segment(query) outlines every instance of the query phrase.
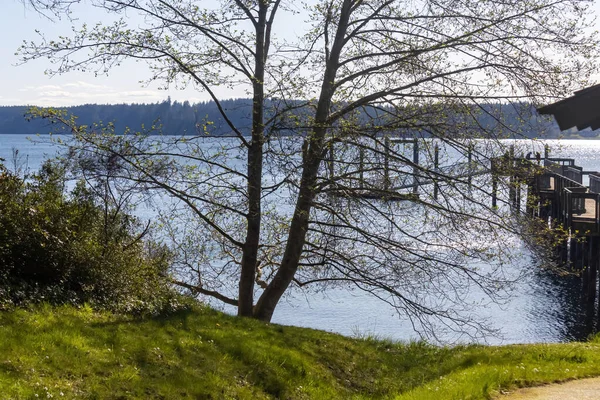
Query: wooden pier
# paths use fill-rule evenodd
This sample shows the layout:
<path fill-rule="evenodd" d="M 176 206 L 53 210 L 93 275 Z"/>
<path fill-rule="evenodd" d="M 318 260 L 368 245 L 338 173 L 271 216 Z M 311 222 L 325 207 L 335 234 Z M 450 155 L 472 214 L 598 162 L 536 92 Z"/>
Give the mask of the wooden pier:
<path fill-rule="evenodd" d="M 568 158 L 550 158 L 544 160 L 544 173 L 537 177 L 534 193 L 543 205 L 539 214 L 543 218 L 549 217 L 559 223 L 574 234 L 580 234 L 591 237 L 600 236 L 600 173 L 593 171 L 585 171 L 575 164 L 575 160 Z M 584 174 L 589 176 L 589 185 L 587 186 L 582 183 Z"/>
<path fill-rule="evenodd" d="M 463 180 L 470 185 L 475 176 L 489 174 L 489 168 L 482 168 L 473 161 L 473 145 L 468 145 L 465 149 L 465 160 L 451 165 L 440 166 L 439 155 L 440 149 L 438 144 L 433 145 L 432 165 L 425 166 L 420 164 L 420 147 L 418 138 L 395 138 L 385 137 L 380 139 L 381 146 L 363 143 L 339 143 L 354 149 L 354 153 L 340 155 L 334 146 L 330 147 L 326 161 L 327 175 L 331 183 L 329 193 L 335 196 L 391 201 L 415 200 L 420 198 L 420 188 L 426 185 L 433 185 L 433 198 L 438 199 L 439 185 L 444 181 L 452 181 Z M 411 157 L 399 157 L 392 148 L 400 144 L 412 146 Z M 399 170 L 398 165 L 405 166 L 405 170 Z"/>
<path fill-rule="evenodd" d="M 500 157 L 492 159 L 492 205 L 496 205 L 497 200 L 496 185 L 499 178 L 509 176 L 510 204 L 519 208 L 520 202 L 516 201 L 520 195 L 522 183 L 527 186 L 527 212 L 548 221 L 552 226 L 561 227 L 566 231 L 570 231 L 572 236 L 589 237 L 600 237 L 600 172 L 584 170 L 575 164 L 575 160 L 571 158 L 557 158 L 545 157 L 539 160 L 509 157 Z M 589 181 L 588 185 L 583 185 L 583 178 L 587 174 Z"/>
<path fill-rule="evenodd" d="M 592 307 L 596 304 L 598 297 L 598 273 L 600 269 L 600 172 L 584 170 L 575 164 L 575 160 L 571 158 L 551 158 L 547 156 L 539 161 L 523 159 L 511 159 L 511 169 L 495 170 L 498 177 L 505 175 L 508 170 L 512 171 L 510 176 L 515 182 L 513 192 L 520 191 L 521 182 L 527 184 L 527 213 L 546 222 L 551 229 L 562 232 L 563 239 L 554 246 L 554 257 L 556 261 L 581 276 L 583 298 Z M 516 194 L 511 193 L 513 205 L 518 207 L 519 202 Z M 583 183 L 586 174 L 589 178 L 589 185 Z M 495 158 L 494 162 L 500 165 L 503 161 Z M 492 202 L 496 201 L 493 197 Z"/>
<path fill-rule="evenodd" d="M 340 142 L 340 148 L 330 147 L 325 164 L 325 178 L 329 183 L 327 194 L 338 197 L 350 197 L 383 201 L 420 200 L 420 188 L 429 185 L 428 194 L 436 200 L 442 185 L 458 183 L 468 189 L 477 175 L 487 175 L 492 180 L 483 179 L 491 186 L 479 188 L 491 194 L 491 206 L 495 209 L 500 202 L 499 197 L 508 194 L 501 202 L 510 206 L 518 214 L 536 218 L 551 229 L 543 233 L 544 239 L 553 238 L 553 252 L 546 245 L 544 257 L 550 255 L 557 263 L 566 267 L 581 277 L 584 304 L 600 309 L 598 276 L 600 268 L 600 172 L 586 171 L 575 163 L 575 159 L 551 157 L 547 146 L 543 156 L 538 153 L 533 157 L 516 156 L 514 146 L 510 146 L 505 154 L 489 159 L 489 164 L 480 160 L 473 162 L 474 149 L 467 143 L 463 149 L 464 160 L 456 160 L 456 164 L 440 166 L 438 146 L 434 143 L 430 149 L 430 156 L 425 165 L 419 165 L 419 141 L 411 138 L 396 139 L 379 138 L 376 145 L 369 145 L 363 142 L 346 143 Z M 397 154 L 392 146 L 399 144 L 412 147 L 409 155 Z M 589 184 L 585 185 L 583 180 L 587 175 Z"/>

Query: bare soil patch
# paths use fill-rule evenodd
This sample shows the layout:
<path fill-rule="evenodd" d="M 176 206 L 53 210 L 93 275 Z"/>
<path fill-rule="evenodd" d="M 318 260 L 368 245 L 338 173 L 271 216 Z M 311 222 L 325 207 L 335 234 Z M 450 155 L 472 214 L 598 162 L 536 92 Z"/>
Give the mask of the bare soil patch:
<path fill-rule="evenodd" d="M 600 400 L 600 377 L 570 381 L 564 383 L 547 385 L 536 387 L 526 388 L 517 390 L 506 395 L 499 396 L 496 400 Z"/>

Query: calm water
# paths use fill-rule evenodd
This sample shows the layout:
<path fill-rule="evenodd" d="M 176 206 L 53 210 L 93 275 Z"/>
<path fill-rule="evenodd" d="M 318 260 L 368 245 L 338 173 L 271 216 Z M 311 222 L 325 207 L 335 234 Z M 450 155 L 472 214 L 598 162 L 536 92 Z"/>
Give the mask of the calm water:
<path fill-rule="evenodd" d="M 556 342 L 584 338 L 598 327 L 598 311 L 581 305 L 578 288 L 581 284 L 577 278 L 559 278 L 535 267 L 536 262 L 533 256 L 525 252 L 522 256 L 522 265 L 529 266 L 530 272 L 519 281 L 511 298 L 502 304 L 481 305 L 473 310 L 478 318 L 489 318 L 494 327 L 501 330 L 501 335 L 487 338 L 488 343 Z M 397 314 L 393 308 L 361 292 L 338 289 L 329 291 L 325 294 L 315 294 L 295 293 L 284 299 L 276 311 L 272 322 L 328 330 L 348 335 L 371 335 L 398 340 L 407 340 L 419 338 L 408 320 Z M 35 143 L 20 135 L 0 135 L 0 158 L 5 158 L 8 165 L 12 165 L 14 150 L 18 150 L 17 166 L 35 170 L 45 158 L 56 154 L 56 149 L 48 143 Z M 600 141 L 581 140 L 577 141 L 549 141 L 553 156 L 568 156 L 576 159 L 577 164 L 588 170 L 600 170 Z M 444 340 L 455 340 L 457 337 L 448 337 Z M 542 147 L 538 144 L 534 152 Z"/>

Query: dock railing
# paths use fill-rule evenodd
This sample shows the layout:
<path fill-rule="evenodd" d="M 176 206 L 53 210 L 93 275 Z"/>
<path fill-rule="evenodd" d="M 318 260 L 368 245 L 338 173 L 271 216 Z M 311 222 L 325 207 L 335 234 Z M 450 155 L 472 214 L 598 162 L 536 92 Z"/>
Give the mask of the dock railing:
<path fill-rule="evenodd" d="M 563 175 L 569 179 L 579 183 L 581 185 L 583 181 L 582 178 L 583 173 L 582 175 L 583 170 L 581 167 L 573 166 L 564 166 L 562 167 L 563 171 Z"/>
<path fill-rule="evenodd" d="M 592 218 L 597 228 L 600 224 L 600 194 L 596 193 L 582 191 L 586 188 L 566 188 L 564 191 L 563 213 L 565 226 L 572 226 L 574 214 L 575 215 L 588 220 Z M 593 210 L 586 209 L 586 202 L 587 198 L 593 200 Z M 587 214 L 584 216 L 581 214 Z"/>
<path fill-rule="evenodd" d="M 598 172 L 593 172 L 589 174 L 589 185 L 590 191 L 596 193 L 600 193 L 600 173 Z"/>
<path fill-rule="evenodd" d="M 557 164 L 563 166 L 575 166 L 575 159 L 571 158 L 558 158 L 554 157 L 556 158 L 545 158 L 544 161 L 544 166 L 549 166 L 549 164 Z"/>

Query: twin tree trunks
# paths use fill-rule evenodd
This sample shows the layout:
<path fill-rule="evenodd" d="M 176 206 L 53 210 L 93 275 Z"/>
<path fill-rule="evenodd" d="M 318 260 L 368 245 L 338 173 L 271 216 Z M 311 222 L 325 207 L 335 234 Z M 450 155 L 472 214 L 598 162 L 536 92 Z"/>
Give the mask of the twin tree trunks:
<path fill-rule="evenodd" d="M 133 179 L 128 183 L 158 190 L 182 202 L 200 227 L 215 234 L 205 239 L 236 267 L 235 274 L 225 275 L 212 261 L 200 258 L 188 268 L 197 291 L 238 307 L 238 315 L 270 321 L 280 299 L 293 282 L 305 285 L 317 282 L 351 282 L 372 293 L 380 289 L 416 322 L 429 315 L 463 328 L 462 320 L 428 304 L 431 287 L 425 292 L 414 286 L 405 286 L 405 276 L 395 267 L 424 263 L 431 273 L 461 274 L 464 269 L 439 269 L 424 248 L 404 254 L 405 243 L 378 229 L 366 230 L 352 219 L 344 223 L 348 248 L 359 248 L 367 239 L 386 259 L 373 259 L 370 252 L 350 257 L 325 246 L 336 238 L 326 220 L 310 220 L 324 204 L 318 204 L 321 194 L 330 189 L 321 177 L 333 138 L 346 138 L 343 127 L 359 127 L 365 137 L 381 129 L 406 132 L 425 131 L 443 142 L 451 144 L 457 135 L 495 137 L 497 121 L 490 104 L 529 104 L 550 96 L 557 96 L 597 72 L 600 56 L 588 0 L 477 1 L 319 0 L 301 8 L 280 0 L 222 1 L 217 5 L 194 0 L 92 1 L 96 10 L 108 13 L 110 24 L 87 25 L 76 16 L 78 0 L 19 0 L 50 17 L 73 16 L 71 34 L 57 39 L 48 38 L 41 32 L 39 41 L 26 41 L 19 50 L 20 61 L 50 60 L 48 74 L 61 74 L 76 70 L 104 73 L 127 60 L 145 60 L 152 70 L 148 83 L 158 82 L 161 87 L 188 85 L 208 96 L 214 102 L 222 124 L 248 156 L 244 168 L 236 169 L 220 158 L 179 150 L 178 143 L 163 153 L 150 147 L 140 154 L 118 146 L 108 148 L 125 163 Z M 267 198 L 273 187 L 291 188 L 293 213 L 283 228 L 274 221 L 263 223 L 269 215 Z M 221 92 L 223 88 L 238 89 L 252 98 L 251 123 L 234 121 Z M 168 154 L 172 163 L 185 157 L 203 165 L 201 180 L 191 183 L 175 169 L 164 174 L 156 172 L 156 162 Z M 436 175 L 439 162 L 422 177 L 416 144 L 413 155 L 412 198 L 418 198 L 418 187 Z M 472 229 L 460 207 L 440 210 L 438 204 L 421 203 L 440 219 L 448 219 Z M 274 187 L 263 181 L 270 157 L 276 157 L 275 164 L 286 165 L 301 155 Z M 275 152 L 269 146 L 284 131 L 305 139 L 302 148 Z M 395 175 L 386 153 L 382 191 L 393 192 Z M 106 142 L 92 142 L 85 129 L 72 127 L 90 149 L 105 149 Z M 225 183 L 229 195 L 221 195 L 203 174 Z M 268 278 L 258 299 L 254 298 L 260 268 Z M 238 284 L 237 299 L 216 291 L 232 284 Z M 318 267 L 304 275 L 297 274 L 304 259 Z M 465 255 L 458 243 L 449 249 L 455 259 Z M 454 181 L 462 184 L 472 178 L 465 169 Z M 428 241 L 437 244 L 440 233 L 432 228 Z M 377 214 L 393 226 L 396 214 Z M 564 196 L 581 200 L 583 194 L 574 189 Z M 566 217 L 576 222 L 578 213 L 568 212 Z M 487 256 L 487 249 L 478 248 L 476 256 Z M 525 49 L 544 47 L 545 52 L 529 52 Z M 290 17 L 299 29 L 288 30 Z M 510 197 L 518 204 L 519 188 Z M 485 125 L 478 117 L 493 117 Z M 141 17 L 141 26 L 128 13 Z M 474 276 L 466 273 L 461 276 L 470 281 Z M 367 272 L 361 265 L 374 264 Z M 491 77 L 483 82 L 473 77 Z"/>

